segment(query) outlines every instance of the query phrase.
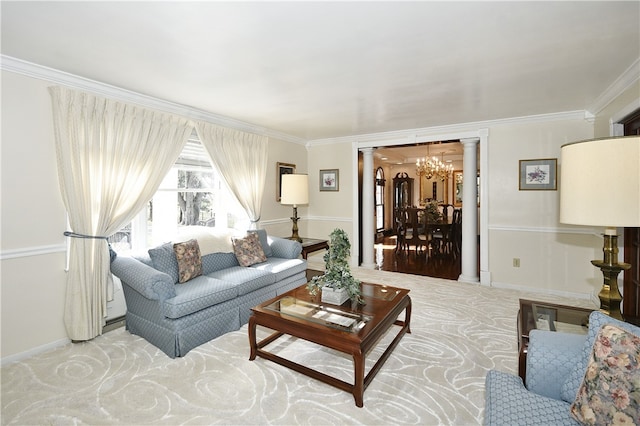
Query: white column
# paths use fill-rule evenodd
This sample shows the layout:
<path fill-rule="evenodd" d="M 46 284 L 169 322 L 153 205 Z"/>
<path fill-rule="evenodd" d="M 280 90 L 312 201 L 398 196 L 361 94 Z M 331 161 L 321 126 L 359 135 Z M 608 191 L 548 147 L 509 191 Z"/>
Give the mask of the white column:
<path fill-rule="evenodd" d="M 361 150 L 363 154 L 363 173 L 362 204 L 362 267 L 373 269 L 375 267 L 374 256 L 375 230 L 374 213 L 374 192 L 375 186 L 374 179 L 373 156 L 374 148 L 365 148 Z"/>
<path fill-rule="evenodd" d="M 478 138 L 460 139 L 464 147 L 463 168 L 462 220 L 461 274 L 458 280 L 466 282 L 479 282 L 478 267 L 478 245 L 477 241 L 478 225 L 477 186 L 477 145 L 481 139 Z"/>

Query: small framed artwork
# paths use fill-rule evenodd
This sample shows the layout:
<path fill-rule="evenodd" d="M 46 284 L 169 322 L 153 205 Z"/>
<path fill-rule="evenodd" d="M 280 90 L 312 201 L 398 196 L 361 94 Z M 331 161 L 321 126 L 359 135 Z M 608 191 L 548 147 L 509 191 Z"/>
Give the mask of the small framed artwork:
<path fill-rule="evenodd" d="M 544 159 L 522 160 L 519 161 L 519 190 L 557 190 L 557 180 L 556 176 L 557 170 L 557 159 Z"/>
<path fill-rule="evenodd" d="M 283 163 L 279 162 L 277 163 L 276 178 L 276 201 L 280 202 L 281 198 L 282 175 L 287 174 L 295 174 L 296 168 L 296 164 Z"/>
<path fill-rule="evenodd" d="M 320 191 L 339 191 L 339 169 L 328 169 L 326 170 L 320 170 L 319 183 L 320 181 Z"/>

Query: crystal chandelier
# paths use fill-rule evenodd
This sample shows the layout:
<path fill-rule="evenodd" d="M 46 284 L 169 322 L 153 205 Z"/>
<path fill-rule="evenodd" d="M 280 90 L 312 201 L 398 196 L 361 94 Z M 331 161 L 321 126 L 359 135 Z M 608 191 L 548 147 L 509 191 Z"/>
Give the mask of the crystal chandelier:
<path fill-rule="evenodd" d="M 416 172 L 419 177 L 425 176 L 427 180 L 434 178 L 443 181 L 451 175 L 453 171 L 453 164 L 446 165 L 441 160 L 434 156 L 433 157 L 429 156 L 429 145 L 427 145 L 427 157 L 416 161 Z M 440 154 L 443 158 L 443 153 Z"/>

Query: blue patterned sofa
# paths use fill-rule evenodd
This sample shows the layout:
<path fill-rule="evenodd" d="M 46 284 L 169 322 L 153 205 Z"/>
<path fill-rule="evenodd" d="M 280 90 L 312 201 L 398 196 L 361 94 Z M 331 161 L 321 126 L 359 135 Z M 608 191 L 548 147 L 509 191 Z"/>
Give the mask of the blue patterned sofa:
<path fill-rule="evenodd" d="M 139 256 L 118 256 L 111 262 L 111 272 L 122 281 L 127 308 L 126 327 L 131 333 L 141 336 L 172 358 L 184 356 L 190 350 L 223 334 L 238 329 L 248 321 L 252 307 L 282 293 L 306 283 L 306 261 L 299 258 L 302 248 L 298 242 L 276 237 L 268 237 L 264 230 L 257 230 L 258 238 L 267 260 L 247 267 L 240 265 L 232 248 L 230 252 L 201 253 L 201 275 L 179 284 L 178 265 L 172 243 L 166 243 Z"/>
<path fill-rule="evenodd" d="M 584 335 L 538 330 L 531 330 L 527 356 L 526 387 L 519 376 L 495 370 L 489 371 L 486 377 L 486 400 L 484 425 L 577 425 L 582 424 L 575 420 L 570 411 L 572 404 L 588 394 L 593 400 L 602 401 L 600 408 L 606 411 L 614 405 L 597 395 L 598 389 L 586 387 L 582 389 L 583 381 L 589 383 L 585 377 L 588 367 L 594 372 L 597 358 L 592 358 L 593 347 L 603 339 L 610 344 L 610 340 L 600 336 L 606 325 L 618 328 L 640 337 L 640 328 L 628 323 L 616 320 L 598 311 L 590 313 L 588 334 Z M 626 415 L 637 423 L 640 412 L 640 369 L 631 370 L 624 370 L 625 378 L 620 384 L 636 387 L 625 407 L 634 414 Z M 583 424 L 602 424 L 597 416 Z M 635 342 L 635 354 L 640 354 L 639 338 Z M 594 415 L 593 411 L 589 408 L 581 414 Z M 596 377 L 601 378 L 606 377 L 600 373 Z M 635 368 L 639 360 L 636 357 Z M 585 408 L 584 404 L 577 407 Z M 596 416 L 604 413 L 595 413 Z M 612 382 L 604 385 L 609 386 Z"/>

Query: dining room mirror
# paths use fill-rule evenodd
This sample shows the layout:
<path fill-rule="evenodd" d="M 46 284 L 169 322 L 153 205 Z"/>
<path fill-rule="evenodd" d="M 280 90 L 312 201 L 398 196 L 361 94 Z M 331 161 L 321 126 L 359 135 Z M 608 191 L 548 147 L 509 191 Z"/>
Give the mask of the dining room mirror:
<path fill-rule="evenodd" d="M 448 177 L 444 181 L 436 178 L 428 179 L 424 176 L 420 176 L 420 196 L 419 205 L 425 205 L 429 201 L 433 200 L 447 204 L 449 199 L 449 195 L 447 190 L 448 184 Z"/>
<path fill-rule="evenodd" d="M 463 174 L 462 170 L 457 170 L 453 172 L 452 178 L 453 182 L 452 189 L 452 199 L 454 207 L 462 207 L 463 179 Z"/>

